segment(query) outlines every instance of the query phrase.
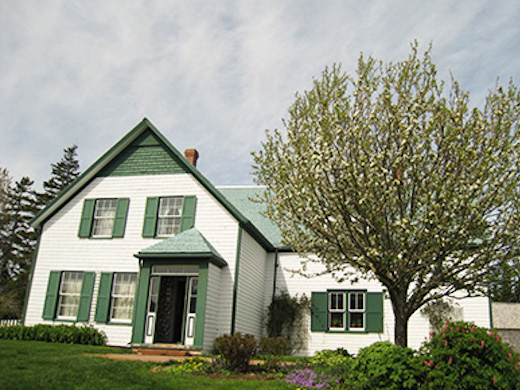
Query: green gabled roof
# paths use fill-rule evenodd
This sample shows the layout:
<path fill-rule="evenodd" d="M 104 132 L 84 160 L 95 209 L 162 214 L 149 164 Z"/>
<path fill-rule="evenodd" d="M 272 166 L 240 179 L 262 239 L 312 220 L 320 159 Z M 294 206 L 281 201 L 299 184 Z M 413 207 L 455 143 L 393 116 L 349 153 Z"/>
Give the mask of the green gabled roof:
<path fill-rule="evenodd" d="M 187 258 L 210 258 L 214 263 L 220 267 L 227 265 L 224 259 L 202 234 L 196 228 L 191 228 L 172 237 L 164 240 L 141 251 L 134 256 L 141 259 L 154 258 L 174 258 L 178 257 Z"/>
<path fill-rule="evenodd" d="M 214 196 L 251 236 L 265 249 L 269 251 L 274 251 L 274 246 L 254 224 L 225 197 L 192 165 L 186 159 L 154 126 L 148 119 L 145 118 L 137 125 L 64 190 L 52 202 L 33 218 L 30 225 L 37 228 L 68 202 L 74 196 L 94 179 L 99 176 L 105 176 L 109 174 L 123 175 L 118 158 L 125 153 L 137 143 L 140 145 L 148 143 L 152 139 L 148 136 L 142 139 L 143 133 L 150 131 L 153 138 L 170 153 L 178 166 L 172 173 L 179 173 L 179 171 L 192 174 L 209 193 Z"/>
<path fill-rule="evenodd" d="M 275 223 L 264 215 L 266 208 L 265 203 L 259 201 L 266 190 L 262 187 L 219 187 L 218 189 L 239 211 L 243 213 L 270 242 L 275 248 L 284 248 L 282 244 L 282 237 L 281 232 Z"/>

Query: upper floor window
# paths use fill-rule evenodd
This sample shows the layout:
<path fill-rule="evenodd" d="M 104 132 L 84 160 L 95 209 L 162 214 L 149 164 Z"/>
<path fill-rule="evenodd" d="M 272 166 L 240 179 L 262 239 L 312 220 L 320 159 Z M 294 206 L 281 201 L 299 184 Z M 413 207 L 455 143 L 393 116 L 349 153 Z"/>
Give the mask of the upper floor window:
<path fill-rule="evenodd" d="M 111 237 L 112 235 L 113 228 L 116 211 L 117 199 L 97 199 L 95 205 L 95 209 L 93 218 L 92 233 L 92 237 Z"/>
<path fill-rule="evenodd" d="M 166 197 L 159 199 L 159 205 L 157 221 L 157 229 L 156 236 L 171 236 L 177 234 L 180 229 L 183 205 L 183 197 Z"/>
<path fill-rule="evenodd" d="M 170 237 L 187 230 L 193 228 L 195 219 L 196 200 L 196 196 L 191 196 L 148 197 L 147 199 L 143 227 L 142 236 L 147 238 L 162 237 Z"/>
<path fill-rule="evenodd" d="M 86 238 L 90 237 L 97 238 L 123 238 L 126 225 L 126 221 L 129 205 L 129 198 L 109 199 L 103 198 L 101 199 L 85 199 L 82 213 L 78 235 L 82 238 Z"/>

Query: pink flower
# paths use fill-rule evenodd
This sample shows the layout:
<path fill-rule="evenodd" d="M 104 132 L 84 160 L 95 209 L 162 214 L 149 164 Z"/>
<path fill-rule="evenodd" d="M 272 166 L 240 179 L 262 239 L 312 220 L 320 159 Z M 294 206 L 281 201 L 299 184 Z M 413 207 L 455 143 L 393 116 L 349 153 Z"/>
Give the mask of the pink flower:
<path fill-rule="evenodd" d="M 500 337 L 497 333 L 495 336 L 498 342 L 499 340 L 500 342 Z"/>
<path fill-rule="evenodd" d="M 429 367 L 431 367 L 433 365 L 433 361 L 429 361 L 425 360 L 424 363 L 426 365 Z"/>
<path fill-rule="evenodd" d="M 449 358 L 448 363 L 451 364 L 453 360 L 453 356 L 449 356 Z"/>
<path fill-rule="evenodd" d="M 470 339 L 475 343 L 477 341 L 473 338 Z"/>
<path fill-rule="evenodd" d="M 481 342 L 481 348 L 484 348 L 485 342 L 483 339 Z"/>
<path fill-rule="evenodd" d="M 444 329 L 447 329 L 449 326 L 449 320 L 448 322 L 444 327 Z"/>
<path fill-rule="evenodd" d="M 460 331 L 460 327 L 457 327 L 456 330 L 459 331 Z"/>
<path fill-rule="evenodd" d="M 477 328 L 475 327 L 477 326 L 473 326 L 470 330 L 472 334 L 475 330 Z"/>
<path fill-rule="evenodd" d="M 430 333 L 430 338 L 431 338 L 435 335 L 433 333 Z"/>
<path fill-rule="evenodd" d="M 446 340 L 444 340 L 445 344 L 445 346 L 448 346 L 448 341 Z"/>
<path fill-rule="evenodd" d="M 493 335 L 494 333 L 494 332 L 490 330 L 490 331 L 487 332 L 488 335 Z"/>
<path fill-rule="evenodd" d="M 444 338 L 446 337 L 446 333 L 444 331 L 442 334 L 443 339 Z"/>
<path fill-rule="evenodd" d="M 510 353 L 508 354 L 511 359 L 513 358 L 512 353 Z"/>
<path fill-rule="evenodd" d="M 493 378 L 493 383 L 496 384 L 497 382 L 496 378 L 494 376 Z"/>

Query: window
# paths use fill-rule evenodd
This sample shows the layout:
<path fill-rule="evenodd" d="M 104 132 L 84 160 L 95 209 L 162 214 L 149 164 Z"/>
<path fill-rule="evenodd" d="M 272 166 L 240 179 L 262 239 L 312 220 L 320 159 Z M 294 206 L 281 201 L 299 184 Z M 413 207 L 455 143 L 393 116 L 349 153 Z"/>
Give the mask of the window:
<path fill-rule="evenodd" d="M 156 236 L 172 236 L 179 233 L 182 214 L 183 198 L 181 197 L 169 197 L 165 198 L 160 198 L 159 203 L 157 223 L 157 229 Z"/>
<path fill-rule="evenodd" d="M 102 273 L 100 279 L 96 308 L 95 319 L 96 322 L 105 323 L 110 322 L 122 324 L 131 324 L 135 298 L 137 279 L 137 273 Z"/>
<path fill-rule="evenodd" d="M 364 330 L 365 326 L 365 292 L 349 292 L 349 330 Z"/>
<path fill-rule="evenodd" d="M 335 291 L 311 292 L 311 332 L 329 332 L 333 333 L 356 332 L 375 332 L 379 333 L 383 332 L 383 292 L 347 291 Z"/>
<path fill-rule="evenodd" d="M 63 272 L 60 285 L 57 318 L 62 319 L 75 320 L 77 316 L 83 279 L 83 272 Z"/>
<path fill-rule="evenodd" d="M 87 199 L 84 201 L 83 208 L 78 235 L 81 238 L 121 238 L 124 236 L 126 221 L 129 205 L 129 198 L 110 199 L 105 198 L 103 199 Z"/>
<path fill-rule="evenodd" d="M 111 237 L 112 235 L 113 228 L 115 216 L 116 211 L 117 199 L 97 199 L 95 205 L 95 210 L 93 218 L 92 237 Z"/>
<path fill-rule="evenodd" d="M 47 291 L 45 299 L 44 308 L 42 317 L 46 320 L 52 320 L 56 319 L 70 321 L 80 321 L 85 322 L 89 320 L 92 296 L 95 279 L 95 272 L 67 271 L 51 271 L 49 275 Z"/>
<path fill-rule="evenodd" d="M 196 196 L 173 196 L 171 197 L 151 197 L 147 198 L 143 227 L 142 236 L 146 238 L 163 237 L 173 236 L 179 233 L 192 228 L 195 220 Z"/>
<path fill-rule="evenodd" d="M 335 292 L 331 292 L 329 295 L 329 328 L 332 330 L 345 330 L 345 293 L 340 292 L 340 293 Z"/>
<path fill-rule="evenodd" d="M 134 273 L 115 273 L 114 278 L 111 299 L 111 309 L 110 320 L 120 322 L 131 322 L 134 303 L 136 281 L 137 275 Z"/>

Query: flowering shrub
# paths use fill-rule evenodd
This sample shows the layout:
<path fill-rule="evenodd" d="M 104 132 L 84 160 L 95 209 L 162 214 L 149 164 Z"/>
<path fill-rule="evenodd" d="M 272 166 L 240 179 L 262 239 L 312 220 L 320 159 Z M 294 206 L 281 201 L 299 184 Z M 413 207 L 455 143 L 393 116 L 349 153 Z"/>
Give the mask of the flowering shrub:
<path fill-rule="evenodd" d="M 320 373 L 310 368 L 305 368 L 301 369 L 296 369 L 294 370 L 286 376 L 285 381 L 290 384 L 296 385 L 300 387 L 316 389 L 327 389 L 331 388 L 331 384 L 335 384 L 338 383 L 338 380 L 324 373 Z"/>
<path fill-rule="evenodd" d="M 257 345 L 254 336 L 247 334 L 243 335 L 239 332 L 234 335 L 223 335 L 218 337 L 215 341 L 215 345 L 217 350 L 222 356 L 223 363 L 225 367 L 233 371 L 240 371 L 244 372 L 248 370 L 249 366 L 249 361 L 255 352 Z"/>
<path fill-rule="evenodd" d="M 454 323 L 447 323 L 438 334 L 432 336 L 431 340 L 423 346 L 422 351 L 423 361 L 422 365 L 424 386 L 420 389 L 430 389 L 447 388 L 455 390 L 476 389 L 520 389 L 520 356 L 512 351 L 510 347 L 502 342 L 499 335 L 493 331 L 478 327 L 471 323 L 458 322 Z"/>

